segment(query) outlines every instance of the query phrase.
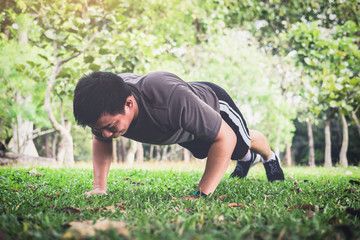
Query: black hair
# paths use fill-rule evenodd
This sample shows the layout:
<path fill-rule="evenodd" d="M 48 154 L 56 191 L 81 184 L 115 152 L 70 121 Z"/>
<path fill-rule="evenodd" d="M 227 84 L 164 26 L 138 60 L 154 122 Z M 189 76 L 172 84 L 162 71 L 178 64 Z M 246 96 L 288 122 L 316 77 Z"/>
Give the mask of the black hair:
<path fill-rule="evenodd" d="M 107 72 L 94 72 L 81 78 L 77 84 L 74 94 L 73 107 L 74 117 L 79 125 L 85 127 L 91 124 L 95 124 L 104 113 L 115 114 L 124 113 L 124 107 L 127 97 L 132 95 L 130 88 L 121 77 L 113 73 Z"/>

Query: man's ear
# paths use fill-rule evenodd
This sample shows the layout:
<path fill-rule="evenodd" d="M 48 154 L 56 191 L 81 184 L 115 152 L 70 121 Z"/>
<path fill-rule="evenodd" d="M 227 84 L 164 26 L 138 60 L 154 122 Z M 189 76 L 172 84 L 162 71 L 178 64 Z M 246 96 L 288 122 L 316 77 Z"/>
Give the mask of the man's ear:
<path fill-rule="evenodd" d="M 127 97 L 125 104 L 125 106 L 129 107 L 129 108 L 133 107 L 134 103 L 133 101 L 132 94 L 131 96 Z"/>

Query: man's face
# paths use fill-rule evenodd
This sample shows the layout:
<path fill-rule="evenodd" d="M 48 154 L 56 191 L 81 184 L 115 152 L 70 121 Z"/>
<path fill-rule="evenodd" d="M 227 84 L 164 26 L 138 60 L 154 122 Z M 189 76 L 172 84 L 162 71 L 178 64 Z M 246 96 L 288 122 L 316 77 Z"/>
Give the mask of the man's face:
<path fill-rule="evenodd" d="M 97 122 L 93 125 L 90 127 L 97 131 L 101 132 L 103 137 L 106 138 L 116 138 L 121 136 L 125 134 L 127 131 L 133 119 L 133 118 L 130 112 L 125 109 L 125 113 L 123 114 L 117 114 L 113 115 L 106 113 L 99 118 Z"/>
<path fill-rule="evenodd" d="M 121 136 L 125 134 L 130 126 L 133 120 L 137 118 L 138 114 L 138 106 L 136 101 L 133 95 L 130 95 L 126 100 L 124 107 L 124 113 L 112 115 L 108 113 L 104 113 L 98 120 L 96 123 L 90 126 L 93 129 L 98 132 L 101 132 L 104 138 L 116 138 Z"/>

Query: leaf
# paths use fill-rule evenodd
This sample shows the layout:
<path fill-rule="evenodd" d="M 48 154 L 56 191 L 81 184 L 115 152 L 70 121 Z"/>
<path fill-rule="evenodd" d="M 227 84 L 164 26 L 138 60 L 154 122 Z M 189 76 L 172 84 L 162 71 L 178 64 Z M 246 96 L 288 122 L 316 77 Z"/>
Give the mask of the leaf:
<path fill-rule="evenodd" d="M 356 188 L 348 188 L 350 189 L 345 189 L 344 192 L 349 193 L 356 193 Z"/>
<path fill-rule="evenodd" d="M 315 213 L 314 211 L 307 211 L 306 216 L 306 218 L 311 219 Z"/>
<path fill-rule="evenodd" d="M 124 205 L 121 203 L 116 203 L 116 205 L 121 209 L 119 210 L 124 211 L 126 209 Z"/>
<path fill-rule="evenodd" d="M 103 48 L 100 48 L 99 53 L 99 54 L 104 55 L 112 53 L 111 52 L 111 50 Z"/>
<path fill-rule="evenodd" d="M 19 211 L 18 210 L 21 205 L 22 204 L 18 204 L 16 208 L 15 207 L 15 211 Z"/>
<path fill-rule="evenodd" d="M 135 182 L 133 181 L 129 178 L 124 178 L 123 181 L 128 181 L 131 183 L 129 184 L 138 185 L 146 185 L 143 183 Z"/>
<path fill-rule="evenodd" d="M 17 189 L 12 189 L 12 192 L 21 192 L 21 190 Z"/>
<path fill-rule="evenodd" d="M 84 62 L 86 63 L 90 63 L 94 62 L 95 58 L 92 56 L 84 56 Z"/>
<path fill-rule="evenodd" d="M 349 180 L 349 183 L 352 184 L 360 185 L 360 182 L 355 180 Z"/>
<path fill-rule="evenodd" d="M 300 205 L 295 205 L 291 207 L 288 208 L 288 210 L 300 209 L 304 210 L 308 210 L 315 211 L 315 207 L 314 205 L 304 204 L 298 204 Z"/>
<path fill-rule="evenodd" d="M 111 205 L 113 206 L 108 206 L 103 208 L 103 212 L 110 212 L 108 211 L 112 212 L 115 212 L 115 206 Z"/>
<path fill-rule="evenodd" d="M 304 191 L 300 188 L 295 188 L 297 189 L 290 189 L 291 191 L 295 191 L 293 192 L 300 193 Z"/>
<path fill-rule="evenodd" d="M 44 32 L 44 35 L 49 39 L 54 40 L 56 39 L 55 30 L 53 29 L 48 29 L 48 30 Z"/>
<path fill-rule="evenodd" d="M 98 64 L 92 63 L 91 63 L 89 67 L 92 71 L 99 71 L 100 70 L 100 66 Z"/>
<path fill-rule="evenodd" d="M 220 199 L 221 201 L 228 197 L 227 195 L 222 195 L 219 197 L 219 201 Z"/>
<path fill-rule="evenodd" d="M 340 218 L 339 220 L 336 216 L 334 216 L 330 219 L 329 219 L 328 223 L 331 224 L 340 224 L 342 222 Z"/>
<path fill-rule="evenodd" d="M 33 169 L 28 172 L 26 173 L 33 174 L 37 177 L 43 175 L 40 173 L 36 171 L 38 170 L 34 169 Z"/>
<path fill-rule="evenodd" d="M 56 198 L 47 194 L 45 194 L 45 198 L 52 200 L 53 200 L 55 199 Z"/>
<path fill-rule="evenodd" d="M 63 212 L 71 214 L 79 214 L 81 212 L 79 208 L 67 207 L 65 207 L 61 209 Z"/>
<path fill-rule="evenodd" d="M 353 215 L 353 216 L 360 217 L 360 209 L 355 210 L 354 208 L 346 208 L 346 213 Z"/>
<path fill-rule="evenodd" d="M 37 55 L 47 61 L 48 61 L 48 57 L 42 54 L 38 53 Z"/>
<path fill-rule="evenodd" d="M 126 223 L 119 221 L 111 221 L 107 219 L 106 220 L 100 221 L 94 224 L 92 220 L 81 222 L 71 222 L 69 223 L 70 227 L 62 236 L 63 239 L 76 239 L 80 238 L 84 239 L 87 235 L 91 237 L 96 235 L 96 231 L 108 231 L 111 229 L 113 229 L 120 235 L 127 238 L 129 237 L 129 232 L 127 228 L 126 227 Z"/>
<path fill-rule="evenodd" d="M 30 188 L 32 188 L 35 192 L 38 188 L 38 186 L 36 185 L 28 184 L 27 186 Z"/>
<path fill-rule="evenodd" d="M 245 208 L 245 205 L 241 203 L 240 204 L 236 203 L 232 203 L 228 204 L 228 207 L 232 208 L 237 207 Z"/>

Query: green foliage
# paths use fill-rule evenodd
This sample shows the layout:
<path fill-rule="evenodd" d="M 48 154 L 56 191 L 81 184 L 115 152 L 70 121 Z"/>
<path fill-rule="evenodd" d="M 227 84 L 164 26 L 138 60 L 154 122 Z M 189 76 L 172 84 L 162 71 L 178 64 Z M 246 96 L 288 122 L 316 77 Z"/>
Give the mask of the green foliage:
<path fill-rule="evenodd" d="M 275 0 L 269 1 L 257 0 L 247 1 L 230 0 L 226 1 L 213 1 L 226 8 L 225 15 L 226 25 L 232 27 L 238 25 L 247 25 L 249 29 L 260 41 L 267 49 L 276 52 L 284 47 L 284 43 L 279 41 L 278 34 L 282 32 L 287 32 L 292 24 L 300 22 L 304 23 L 315 22 L 320 26 L 326 28 L 332 28 L 337 25 L 343 25 L 346 21 L 350 20 L 354 22 L 359 26 L 360 21 L 359 10 L 359 5 L 357 0 L 351 0 L 343 1 L 339 0 L 329 1 L 303 0 L 297 0 L 287 1 Z"/>
<path fill-rule="evenodd" d="M 319 114 L 322 112 L 328 113 L 335 109 L 345 113 L 352 111 L 360 104 L 359 99 L 360 88 L 359 79 L 359 66 L 360 60 L 359 47 L 355 44 L 358 39 L 356 34 L 360 29 L 353 22 L 349 21 L 342 25 L 330 30 L 331 29 L 320 28 L 316 22 L 310 24 L 300 23 L 294 25 L 286 35 L 286 37 L 289 41 L 291 49 L 295 50 L 294 58 L 296 62 L 304 71 L 308 77 L 308 83 L 313 92 L 306 92 L 307 96 L 305 96 L 309 101 L 310 108 L 314 113 Z"/>
<path fill-rule="evenodd" d="M 345 234 L 351 234 L 353 240 L 359 238 L 359 217 L 354 214 L 360 209 L 359 196 L 359 185 L 349 181 L 360 178 L 359 172 L 355 168 L 341 169 L 334 168 L 330 169 L 317 168 L 312 170 L 302 168 L 284 169 L 289 177 L 283 182 L 268 183 L 262 168 L 256 168 L 250 172 L 250 178 L 246 180 L 224 179 L 212 197 L 206 200 L 190 201 L 179 200 L 182 196 L 192 194 L 200 177 L 200 173 L 196 171 L 183 172 L 171 171 L 122 170 L 116 169 L 110 171 L 108 191 L 108 196 L 86 198 L 82 193 L 92 188 L 91 170 L 75 169 L 37 169 L 40 174 L 29 174 L 26 169 L 1 168 L 0 173 L 0 230 L 8 239 L 60 239 L 68 228 L 68 222 L 107 219 L 126 222 L 131 239 L 186 239 L 193 238 L 222 239 L 226 238 L 237 239 L 241 238 L 252 239 L 274 239 L 282 236 L 287 239 L 299 238 L 304 239 L 345 238 Z M 99 233 L 96 238 L 121 239 L 118 235 L 111 232 Z M 126 210 L 116 207 L 114 211 L 102 211 L 104 207 L 115 206 L 120 202 Z M 241 207 L 229 208 L 230 203 L 244 204 Z M 66 208 L 74 209 L 73 213 L 65 211 Z M 353 175 L 345 175 L 346 171 L 350 171 Z M 219 199 L 221 195 L 227 195 L 223 200 Z"/>
<path fill-rule="evenodd" d="M 37 50 L 26 45 L 13 41 L 8 41 L 0 43 L 0 117 L 1 121 L 0 136 L 0 142 L 7 138 L 11 137 L 11 124 L 16 121 L 17 115 L 30 120 L 41 126 L 45 126 L 49 123 L 43 121 L 44 117 L 44 112 L 40 107 L 43 100 L 44 84 L 28 77 L 22 70 L 25 64 L 32 61 L 38 52 Z M 38 91 L 34 91 L 35 87 Z M 30 98 L 31 101 L 26 101 Z"/>

